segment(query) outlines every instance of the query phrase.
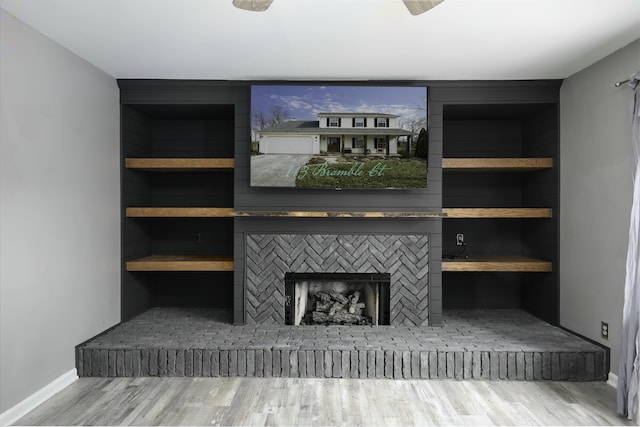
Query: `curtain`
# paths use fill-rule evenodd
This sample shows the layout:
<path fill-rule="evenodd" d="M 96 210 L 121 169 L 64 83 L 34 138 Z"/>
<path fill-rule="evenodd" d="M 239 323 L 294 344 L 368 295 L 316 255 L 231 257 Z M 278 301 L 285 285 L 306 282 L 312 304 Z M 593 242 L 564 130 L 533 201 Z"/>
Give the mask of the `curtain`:
<path fill-rule="evenodd" d="M 640 268 L 639 264 L 640 246 L 639 238 L 640 226 L 640 71 L 630 78 L 629 84 L 633 92 L 631 98 L 632 150 L 632 165 L 633 197 L 630 221 L 629 238 L 626 267 L 623 319 L 623 333 L 618 378 L 617 393 L 618 413 L 631 420 L 636 418 L 638 410 L 638 393 L 640 369 L 640 337 L 638 333 L 640 326 Z"/>

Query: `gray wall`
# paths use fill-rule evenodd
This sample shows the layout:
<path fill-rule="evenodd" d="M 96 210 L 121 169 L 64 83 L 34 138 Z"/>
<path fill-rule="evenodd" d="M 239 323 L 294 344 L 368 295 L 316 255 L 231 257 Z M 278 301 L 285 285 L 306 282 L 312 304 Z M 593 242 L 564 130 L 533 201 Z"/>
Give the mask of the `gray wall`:
<path fill-rule="evenodd" d="M 630 160 L 631 153 L 630 103 L 631 89 L 627 86 L 615 88 L 613 83 L 627 78 L 640 69 L 640 39 L 566 79 L 561 88 L 561 157 L 560 172 L 561 177 L 560 250 L 560 322 L 562 326 L 611 347 L 611 372 L 617 374 L 620 351 L 626 256 L 632 191 Z M 600 338 L 600 321 L 609 322 L 610 336 L 608 341 Z"/>
<path fill-rule="evenodd" d="M 119 95 L 116 80 L 3 11 L 0 12 L 0 256 L 0 414 L 75 367 L 74 346 L 118 323 L 120 310 L 119 155 Z"/>

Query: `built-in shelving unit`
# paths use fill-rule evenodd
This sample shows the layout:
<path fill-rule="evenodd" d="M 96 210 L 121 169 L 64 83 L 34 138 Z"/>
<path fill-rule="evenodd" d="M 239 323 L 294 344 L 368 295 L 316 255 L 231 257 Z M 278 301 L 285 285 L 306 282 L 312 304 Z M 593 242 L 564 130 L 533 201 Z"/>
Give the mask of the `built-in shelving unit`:
<path fill-rule="evenodd" d="M 554 215 L 557 205 L 557 171 L 556 167 L 558 130 L 557 125 L 557 104 L 487 104 L 445 105 L 443 109 L 443 261 L 443 308 L 524 308 L 553 323 L 557 322 L 557 275 L 553 269 L 557 260 L 557 220 Z M 464 235 L 464 245 L 458 246 L 455 241 L 458 234 Z"/>
<path fill-rule="evenodd" d="M 235 117 L 234 104 L 216 104 L 171 102 L 159 103 L 122 103 L 122 198 L 123 244 L 122 319 L 126 320 L 154 306 L 199 306 L 228 308 L 233 305 L 233 277 L 234 267 L 233 252 Z"/>

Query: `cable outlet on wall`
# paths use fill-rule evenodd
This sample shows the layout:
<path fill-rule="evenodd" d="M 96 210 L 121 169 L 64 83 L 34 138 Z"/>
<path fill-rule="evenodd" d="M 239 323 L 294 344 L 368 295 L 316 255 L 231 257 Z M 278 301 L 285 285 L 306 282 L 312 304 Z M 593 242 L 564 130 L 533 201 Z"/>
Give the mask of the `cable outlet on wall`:
<path fill-rule="evenodd" d="M 464 235 L 463 233 L 460 233 L 456 234 L 456 244 L 457 246 L 461 246 L 464 245 Z"/>
<path fill-rule="evenodd" d="M 609 331 L 608 323 L 601 321 L 601 337 L 605 339 L 608 339 Z"/>

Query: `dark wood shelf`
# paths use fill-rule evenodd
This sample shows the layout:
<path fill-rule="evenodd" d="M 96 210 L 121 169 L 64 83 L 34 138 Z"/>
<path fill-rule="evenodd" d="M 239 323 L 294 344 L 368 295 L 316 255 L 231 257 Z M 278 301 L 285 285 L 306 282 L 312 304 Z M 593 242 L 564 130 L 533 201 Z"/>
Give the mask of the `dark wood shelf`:
<path fill-rule="evenodd" d="M 154 255 L 125 262 L 127 271 L 234 271 L 234 262 L 232 256 L 216 256 L 194 255 Z"/>
<path fill-rule="evenodd" d="M 494 256 L 492 257 L 485 257 L 463 258 L 450 260 L 446 259 L 442 261 L 442 271 L 447 272 L 552 272 L 552 263 L 547 261 L 518 256 Z"/>
<path fill-rule="evenodd" d="M 548 169 L 553 167 L 553 158 L 444 158 L 442 162 L 443 171 L 476 172 L 524 172 Z"/>

